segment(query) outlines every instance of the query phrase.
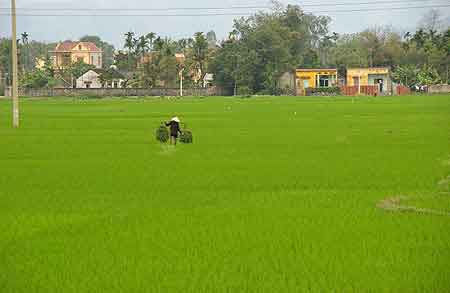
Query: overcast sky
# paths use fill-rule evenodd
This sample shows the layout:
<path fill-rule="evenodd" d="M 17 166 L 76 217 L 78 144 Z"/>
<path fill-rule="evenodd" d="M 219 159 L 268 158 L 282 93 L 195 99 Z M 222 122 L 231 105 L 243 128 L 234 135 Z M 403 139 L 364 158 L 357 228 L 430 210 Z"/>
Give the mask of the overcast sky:
<path fill-rule="evenodd" d="M 249 6 L 268 6 L 269 2 L 265 0 L 246 0 L 242 1 L 232 0 L 172 0 L 160 1 L 138 0 L 31 0 L 16 0 L 18 8 L 36 8 L 43 9 L 68 8 L 107 9 L 142 9 L 133 12 L 115 11 L 70 11 L 64 13 L 81 14 L 116 14 L 120 13 L 151 14 L 163 14 L 167 16 L 109 16 L 105 17 L 85 16 L 63 16 L 23 16 L 19 14 L 62 14 L 62 11 L 52 11 L 18 10 L 18 34 L 25 31 L 29 33 L 31 39 L 46 41 L 58 41 L 68 39 L 76 39 L 87 34 L 100 36 L 117 47 L 123 47 L 123 34 L 128 31 L 134 31 L 138 33 L 156 32 L 157 34 L 176 38 L 187 37 L 198 31 L 204 31 L 215 30 L 219 39 L 224 38 L 232 28 L 234 16 L 190 16 L 168 17 L 167 14 L 246 13 L 254 11 L 256 9 L 240 9 L 213 11 L 204 10 L 162 11 L 147 11 L 143 9 L 214 7 Z M 391 25 L 401 31 L 411 30 L 415 28 L 429 8 L 397 10 L 391 8 L 433 5 L 450 5 L 450 0 L 371 0 L 316 0 L 292 1 L 282 0 L 283 4 L 302 4 L 306 5 L 304 9 L 309 12 L 319 11 L 384 8 L 380 11 L 340 12 L 316 13 L 330 16 L 332 20 L 330 29 L 339 33 L 348 33 L 360 31 L 366 28 L 381 25 Z M 10 36 L 10 17 L 6 15 L 0 15 L 0 37 Z M 439 10 L 445 20 L 447 26 L 450 22 L 450 7 L 440 7 Z M 0 8 L 10 8 L 10 0 L 0 0 Z M 0 10 L 0 14 L 8 13 L 8 10 Z M 337 3 L 345 3 L 346 5 L 336 6 Z M 369 2 L 373 4 L 360 4 Z M 319 5 L 315 7 L 309 5 Z"/>

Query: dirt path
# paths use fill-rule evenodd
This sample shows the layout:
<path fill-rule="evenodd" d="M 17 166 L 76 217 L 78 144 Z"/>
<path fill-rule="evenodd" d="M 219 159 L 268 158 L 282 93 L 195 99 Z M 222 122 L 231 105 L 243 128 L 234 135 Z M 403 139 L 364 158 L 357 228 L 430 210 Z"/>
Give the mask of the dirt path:
<path fill-rule="evenodd" d="M 385 199 L 381 201 L 377 204 L 377 207 L 384 210 L 392 212 L 410 212 L 422 214 L 428 214 L 446 216 L 450 216 L 450 212 L 441 211 L 432 209 L 423 208 L 419 208 L 414 206 L 410 206 L 402 204 L 402 202 L 407 201 L 409 198 L 405 196 L 394 197 Z"/>

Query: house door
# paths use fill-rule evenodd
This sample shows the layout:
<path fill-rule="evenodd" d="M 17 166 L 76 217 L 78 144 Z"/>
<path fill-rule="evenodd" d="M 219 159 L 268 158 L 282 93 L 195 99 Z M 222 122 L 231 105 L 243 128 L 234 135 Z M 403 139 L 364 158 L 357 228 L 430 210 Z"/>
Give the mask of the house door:
<path fill-rule="evenodd" d="M 359 86 L 359 82 L 360 78 L 358 77 L 353 77 L 353 85 L 355 86 Z"/>
<path fill-rule="evenodd" d="M 379 85 L 378 86 L 379 92 L 382 93 L 384 89 L 384 80 L 382 79 L 375 79 L 375 84 Z"/>
<path fill-rule="evenodd" d="M 304 89 L 309 88 L 309 80 L 305 80 L 307 79 L 303 80 L 303 87 Z"/>

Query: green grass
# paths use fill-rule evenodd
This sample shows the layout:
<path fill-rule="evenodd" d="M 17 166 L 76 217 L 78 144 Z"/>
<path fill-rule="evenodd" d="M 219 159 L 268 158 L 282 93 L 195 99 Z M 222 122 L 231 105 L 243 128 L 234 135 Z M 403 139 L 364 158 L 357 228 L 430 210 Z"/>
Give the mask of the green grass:
<path fill-rule="evenodd" d="M 386 98 L 361 98 L 352 103 L 352 98 L 220 98 L 169 100 L 23 100 L 22 105 L 22 128 L 12 129 L 9 101 L 0 101 L 0 292 L 448 292 L 450 288 L 450 217 L 410 213 L 394 213 L 377 209 L 376 204 L 386 198 L 402 195 L 413 197 L 419 205 L 438 207 L 448 205 L 438 183 L 450 175 L 450 96 L 409 96 Z M 194 145 L 162 146 L 154 140 L 154 132 L 161 121 L 177 114 L 193 129 Z M 439 204 L 431 204 L 425 199 L 439 197 Z"/>
<path fill-rule="evenodd" d="M 426 196 L 428 197 L 423 196 L 418 198 L 412 198 L 411 200 L 407 200 L 404 204 L 411 207 L 417 207 L 427 209 L 429 209 L 433 211 L 447 213 L 450 215 L 450 193 L 444 193 L 446 194 L 431 196 Z"/>

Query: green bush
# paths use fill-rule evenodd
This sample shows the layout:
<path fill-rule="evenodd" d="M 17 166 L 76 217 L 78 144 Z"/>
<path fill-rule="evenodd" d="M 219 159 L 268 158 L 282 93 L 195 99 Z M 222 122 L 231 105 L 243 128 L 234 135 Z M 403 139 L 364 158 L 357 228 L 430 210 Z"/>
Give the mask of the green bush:
<path fill-rule="evenodd" d="M 164 124 L 161 124 L 159 128 L 156 131 L 156 139 L 162 143 L 166 143 L 169 139 L 169 132 L 167 128 Z"/>
<path fill-rule="evenodd" d="M 253 90 L 246 86 L 239 86 L 237 89 L 237 95 L 242 96 L 249 96 L 253 94 Z"/>
<path fill-rule="evenodd" d="M 81 100 L 87 100 L 100 99 L 104 98 L 102 96 L 90 95 L 86 96 L 78 96 L 77 98 Z"/>
<path fill-rule="evenodd" d="M 326 88 L 307 88 L 305 91 L 307 96 L 333 96 L 340 95 L 341 93 L 341 91 L 339 87 L 328 87 Z"/>
<path fill-rule="evenodd" d="M 191 131 L 189 130 L 184 130 L 181 135 L 180 138 L 180 142 L 183 143 L 188 144 L 192 144 L 193 142 L 193 136 Z"/>
<path fill-rule="evenodd" d="M 280 90 L 279 94 L 283 96 L 292 96 L 296 95 L 295 89 L 291 88 L 287 86 L 283 88 L 280 88 Z"/>

